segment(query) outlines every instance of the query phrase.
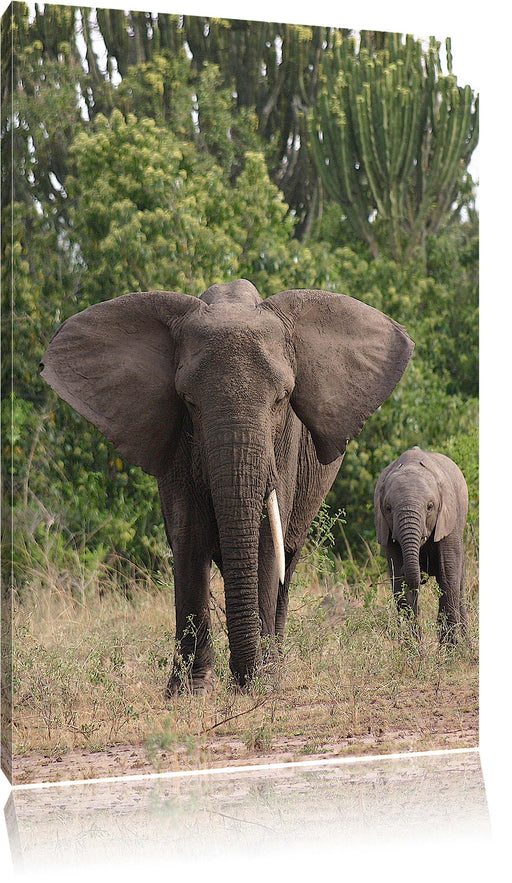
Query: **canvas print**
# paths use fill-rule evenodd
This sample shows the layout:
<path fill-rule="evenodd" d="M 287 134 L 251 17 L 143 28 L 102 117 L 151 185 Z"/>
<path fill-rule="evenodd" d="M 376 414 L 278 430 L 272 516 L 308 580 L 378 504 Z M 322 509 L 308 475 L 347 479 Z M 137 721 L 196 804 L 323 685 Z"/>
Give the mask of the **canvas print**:
<path fill-rule="evenodd" d="M 219 18 L 187 14 L 14 2 L 2 16 L 3 407 L 2 768 L 13 784 L 474 747 L 478 742 L 478 206 L 471 161 L 478 141 L 478 94 L 458 76 L 456 47 L 448 37 Z"/>

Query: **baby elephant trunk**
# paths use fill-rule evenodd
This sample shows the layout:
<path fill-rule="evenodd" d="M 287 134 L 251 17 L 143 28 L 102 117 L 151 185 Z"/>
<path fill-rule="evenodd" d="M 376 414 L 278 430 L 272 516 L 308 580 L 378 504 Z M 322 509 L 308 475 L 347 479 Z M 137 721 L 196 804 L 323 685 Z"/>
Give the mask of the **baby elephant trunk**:
<path fill-rule="evenodd" d="M 422 533 L 420 517 L 414 513 L 409 512 L 399 520 L 395 534 L 396 539 L 400 545 L 402 553 L 404 578 L 409 590 L 415 593 L 419 592 L 421 579 L 419 559 L 419 555 Z"/>

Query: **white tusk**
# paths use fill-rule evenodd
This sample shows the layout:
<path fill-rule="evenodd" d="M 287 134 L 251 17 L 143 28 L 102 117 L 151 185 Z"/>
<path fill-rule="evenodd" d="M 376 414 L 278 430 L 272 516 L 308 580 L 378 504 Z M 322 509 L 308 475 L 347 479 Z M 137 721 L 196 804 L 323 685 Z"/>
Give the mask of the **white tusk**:
<path fill-rule="evenodd" d="M 266 502 L 272 536 L 278 568 L 280 582 L 284 585 L 285 575 L 285 560 L 284 545 L 282 527 L 278 504 L 275 488 L 269 495 Z"/>

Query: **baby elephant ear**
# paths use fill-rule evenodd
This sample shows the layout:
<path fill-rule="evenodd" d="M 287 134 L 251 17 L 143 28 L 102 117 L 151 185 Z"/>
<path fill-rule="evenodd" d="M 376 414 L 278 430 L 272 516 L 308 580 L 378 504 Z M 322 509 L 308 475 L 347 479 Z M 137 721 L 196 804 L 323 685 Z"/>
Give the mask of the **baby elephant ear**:
<path fill-rule="evenodd" d="M 461 522 L 464 524 L 467 516 L 468 502 L 468 491 L 464 477 L 458 466 L 449 458 L 442 454 L 434 452 L 423 452 L 422 460 L 424 460 L 426 466 L 436 477 L 440 498 L 440 506 L 437 517 L 434 533 L 434 541 L 438 542 L 453 532 L 457 524 Z"/>
<path fill-rule="evenodd" d="M 292 290 L 282 292 L 267 299 L 262 307 L 274 310 L 290 328 L 296 355 L 296 384 L 290 401 L 297 415 L 310 431 L 320 463 L 327 464 L 343 454 L 349 440 L 358 435 L 367 419 L 389 396 L 404 373 L 414 346 L 404 328 L 379 311 L 351 297 L 317 290 Z"/>
<path fill-rule="evenodd" d="M 98 428 L 131 463 L 154 475 L 161 472 L 173 452 L 182 416 L 182 406 L 174 387 L 175 357 L 175 342 L 179 317 L 202 306 L 197 299 L 187 295 L 165 292 L 149 292 L 126 295 L 94 305 L 67 320 L 53 337 L 42 359 L 42 376 L 63 399 Z"/>
<path fill-rule="evenodd" d="M 389 527 L 383 512 L 385 482 L 388 475 L 393 470 L 394 464 L 389 464 L 380 475 L 377 481 L 374 493 L 374 517 L 377 540 L 380 545 L 384 547 L 387 546 L 389 539 Z"/>

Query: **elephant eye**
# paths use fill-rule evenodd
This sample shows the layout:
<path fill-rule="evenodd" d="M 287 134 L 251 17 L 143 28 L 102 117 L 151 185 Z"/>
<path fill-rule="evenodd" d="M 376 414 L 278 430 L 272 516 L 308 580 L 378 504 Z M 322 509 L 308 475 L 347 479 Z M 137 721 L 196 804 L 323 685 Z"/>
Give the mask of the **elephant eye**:
<path fill-rule="evenodd" d="M 431 501 L 429 501 L 427 505 L 427 509 L 428 511 L 432 511 L 434 507 L 434 503 Z"/>
<path fill-rule="evenodd" d="M 392 509 L 391 505 L 389 503 L 385 505 L 385 510 L 387 513 L 391 513 Z"/>

